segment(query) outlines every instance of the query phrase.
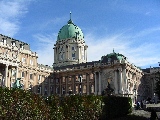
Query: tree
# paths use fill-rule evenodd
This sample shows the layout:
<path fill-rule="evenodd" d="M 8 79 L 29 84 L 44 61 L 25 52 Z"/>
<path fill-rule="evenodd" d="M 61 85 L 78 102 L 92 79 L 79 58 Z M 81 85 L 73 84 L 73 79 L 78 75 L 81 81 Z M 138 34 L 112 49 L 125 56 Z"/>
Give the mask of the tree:
<path fill-rule="evenodd" d="M 158 71 L 155 75 L 156 84 L 155 88 L 155 92 L 158 96 L 160 100 L 160 72 Z"/>

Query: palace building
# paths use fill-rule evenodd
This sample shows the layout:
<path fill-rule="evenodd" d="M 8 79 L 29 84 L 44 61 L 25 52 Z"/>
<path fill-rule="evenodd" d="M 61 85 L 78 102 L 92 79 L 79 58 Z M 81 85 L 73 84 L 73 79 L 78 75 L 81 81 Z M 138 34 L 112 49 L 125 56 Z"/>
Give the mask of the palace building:
<path fill-rule="evenodd" d="M 13 84 L 17 78 L 21 78 L 21 84 L 23 84 L 23 89 L 30 90 L 36 93 L 44 96 L 48 96 L 54 94 L 61 96 L 65 96 L 71 94 L 91 95 L 89 94 L 101 95 L 104 90 L 109 86 L 113 89 L 113 94 L 117 95 L 121 95 L 130 94 L 134 103 L 138 99 L 144 99 L 148 97 L 145 93 L 146 90 L 142 87 L 146 85 L 145 76 L 151 74 L 146 72 L 149 69 L 142 70 L 138 67 L 132 64 L 128 61 L 124 55 L 117 53 L 113 50 L 113 52 L 101 57 L 98 61 L 87 62 L 87 49 L 88 47 L 85 42 L 85 38 L 83 33 L 81 29 L 71 21 L 71 15 L 70 18 L 66 25 L 63 26 L 59 31 L 57 36 L 57 40 L 53 47 L 54 51 L 54 60 L 53 67 L 48 66 L 37 63 L 38 55 L 37 53 L 30 50 L 30 45 L 21 41 L 0 34 L 0 82 L 1 86 L 5 86 L 11 88 L 13 87 Z M 150 95 L 149 96 L 153 97 L 153 89 Z"/>

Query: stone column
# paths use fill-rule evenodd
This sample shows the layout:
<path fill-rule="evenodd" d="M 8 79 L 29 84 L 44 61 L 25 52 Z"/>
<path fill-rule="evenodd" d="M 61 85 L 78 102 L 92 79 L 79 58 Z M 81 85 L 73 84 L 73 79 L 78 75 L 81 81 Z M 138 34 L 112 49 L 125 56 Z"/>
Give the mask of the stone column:
<path fill-rule="evenodd" d="M 11 68 L 9 71 L 9 75 L 8 86 L 10 90 L 11 86 L 11 82 L 12 78 L 11 80 L 12 76 L 11 78 L 12 73 L 11 72 Z"/>
<path fill-rule="evenodd" d="M 62 91 L 62 77 L 60 77 L 59 80 L 59 94 L 61 97 Z"/>
<path fill-rule="evenodd" d="M 123 94 L 123 90 L 122 79 L 122 68 L 120 68 L 119 71 L 119 93 Z"/>
<path fill-rule="evenodd" d="M 95 81 L 95 88 L 94 86 L 95 91 L 95 95 L 97 95 L 97 79 L 96 72 L 94 73 Z"/>
<path fill-rule="evenodd" d="M 5 87 L 8 87 L 7 83 L 8 85 L 8 65 L 6 63 L 5 70 L 5 85 L 4 83 Z"/>
<path fill-rule="evenodd" d="M 67 95 L 68 91 L 68 77 L 69 76 L 65 77 L 66 86 L 65 90 L 66 88 L 65 92 L 65 95 Z"/>
<path fill-rule="evenodd" d="M 89 86 L 90 74 L 87 73 L 86 75 L 87 85 L 87 95 L 89 95 L 90 91 L 89 90 L 90 86 Z"/>
<path fill-rule="evenodd" d="M 79 51 L 79 46 L 77 46 L 77 51 L 78 57 L 77 55 L 78 61 L 78 63 L 80 63 L 79 54 L 80 56 Z"/>
<path fill-rule="evenodd" d="M 44 75 L 42 75 L 41 79 L 42 77 L 42 93 L 40 94 L 44 95 L 45 88 L 44 83 L 45 85 L 44 81 L 45 83 L 44 79 Z"/>
<path fill-rule="evenodd" d="M 71 78 L 73 79 L 71 79 L 72 81 L 72 91 L 74 95 L 75 93 L 75 76 L 74 74 Z"/>
<path fill-rule="evenodd" d="M 117 70 L 116 68 L 115 73 L 114 85 L 115 91 L 114 89 L 116 95 L 117 93 L 118 95 L 118 88 L 117 75 Z"/>
<path fill-rule="evenodd" d="M 29 72 L 26 71 L 26 74 L 25 79 L 26 77 L 25 82 L 25 89 L 28 90 L 28 84 L 29 76 Z"/>
<path fill-rule="evenodd" d="M 99 90 L 98 95 L 101 95 L 101 72 L 99 72 Z"/>
<path fill-rule="evenodd" d="M 56 58 L 57 58 L 56 53 L 56 47 L 52 48 L 54 49 L 54 63 L 57 63 Z"/>
<path fill-rule="evenodd" d="M 15 81 L 18 77 L 18 65 L 16 68 L 16 72 Z"/>
<path fill-rule="evenodd" d="M 82 56 L 81 49 L 81 45 L 79 48 L 79 58 L 81 62 L 82 60 Z"/>

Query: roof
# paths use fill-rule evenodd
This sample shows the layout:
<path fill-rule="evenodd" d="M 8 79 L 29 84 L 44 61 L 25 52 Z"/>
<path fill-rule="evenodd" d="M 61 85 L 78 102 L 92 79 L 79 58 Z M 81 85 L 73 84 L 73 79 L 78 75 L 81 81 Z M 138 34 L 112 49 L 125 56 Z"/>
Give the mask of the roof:
<path fill-rule="evenodd" d="M 76 25 L 75 25 L 71 19 L 71 16 L 70 19 L 67 23 L 67 24 L 62 27 L 59 31 L 57 38 L 57 40 L 62 40 L 70 38 L 74 38 L 80 40 L 82 39 L 83 41 L 84 38 L 82 30 Z"/>
<path fill-rule="evenodd" d="M 114 60 L 124 60 L 125 59 L 126 61 L 126 57 L 122 54 L 116 53 L 113 51 L 114 52 L 106 55 L 107 56 L 102 56 L 101 59 L 101 63 L 114 62 Z"/>

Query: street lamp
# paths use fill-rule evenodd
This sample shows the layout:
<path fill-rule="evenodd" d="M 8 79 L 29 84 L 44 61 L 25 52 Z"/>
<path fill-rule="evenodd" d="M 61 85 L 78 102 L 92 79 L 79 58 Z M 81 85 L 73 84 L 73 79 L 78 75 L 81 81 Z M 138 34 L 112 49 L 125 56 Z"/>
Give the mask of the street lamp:
<path fill-rule="evenodd" d="M 82 94 L 82 75 L 79 75 L 79 86 L 80 92 L 79 92 L 81 96 Z"/>

